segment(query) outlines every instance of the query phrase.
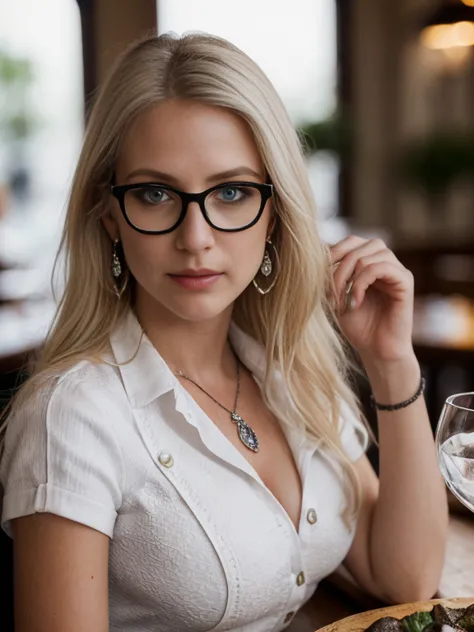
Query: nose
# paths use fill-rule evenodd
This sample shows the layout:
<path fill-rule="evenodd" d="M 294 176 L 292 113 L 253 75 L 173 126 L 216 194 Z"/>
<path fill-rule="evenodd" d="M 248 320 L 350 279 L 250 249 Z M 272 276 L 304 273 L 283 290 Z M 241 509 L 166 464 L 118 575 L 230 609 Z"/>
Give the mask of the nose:
<path fill-rule="evenodd" d="M 187 209 L 186 215 L 183 221 L 176 231 L 176 245 L 179 250 L 185 250 L 192 253 L 197 253 L 211 248 L 215 243 L 215 236 L 214 231 L 211 226 L 207 223 L 197 202 L 190 202 Z"/>

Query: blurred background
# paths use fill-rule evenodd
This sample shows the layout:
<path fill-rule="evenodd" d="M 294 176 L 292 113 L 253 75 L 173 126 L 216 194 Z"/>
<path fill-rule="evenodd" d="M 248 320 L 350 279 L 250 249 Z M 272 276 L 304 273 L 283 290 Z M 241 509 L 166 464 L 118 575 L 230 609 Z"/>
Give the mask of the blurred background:
<path fill-rule="evenodd" d="M 0 3 L 0 410 L 27 374 L 28 357 L 41 346 L 56 305 L 49 281 L 63 223 L 68 192 L 82 140 L 85 119 L 93 96 L 117 55 L 130 42 L 147 32 L 203 30 L 229 39 L 253 57 L 274 82 L 307 146 L 307 167 L 319 211 L 320 232 L 325 240 L 333 243 L 351 233 L 384 238 L 404 264 L 413 271 L 416 280 L 415 347 L 427 380 L 427 401 L 434 426 L 446 395 L 474 388 L 474 0 L 237 0 L 30 0 Z M 2 629 L 11 630 L 11 584 L 1 593 Z M 11 574 L 11 550 L 3 543 L 0 556 Z"/>
<path fill-rule="evenodd" d="M 322 238 L 333 243 L 349 233 L 383 237 L 415 275 L 417 287 L 415 344 L 428 381 L 428 403 L 435 422 L 446 394 L 474 388 L 474 0 L 242 0 L 224 3 L 220 0 L 46 0 L 17 0 L 0 4 L 0 392 L 3 406 L 21 381 L 29 353 L 41 345 L 55 306 L 49 278 L 60 236 L 70 183 L 79 151 L 89 104 L 115 57 L 126 44 L 148 31 L 207 31 L 230 39 L 256 60 L 276 86 L 306 144 L 308 171 L 318 206 Z"/>

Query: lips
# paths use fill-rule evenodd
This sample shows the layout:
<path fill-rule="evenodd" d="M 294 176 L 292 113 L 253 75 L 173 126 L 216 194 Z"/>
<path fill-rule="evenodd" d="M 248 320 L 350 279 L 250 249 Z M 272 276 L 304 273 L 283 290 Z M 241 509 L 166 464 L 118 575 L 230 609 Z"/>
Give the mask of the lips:
<path fill-rule="evenodd" d="M 222 274 L 213 270 L 207 269 L 198 269 L 200 270 L 187 269 L 174 274 L 168 274 L 171 279 L 182 287 L 188 290 L 203 290 L 210 287 L 219 280 Z"/>
<path fill-rule="evenodd" d="M 219 275 L 220 273 L 214 270 L 210 269 L 187 269 L 173 274 L 169 276 L 184 277 L 202 277 Z"/>

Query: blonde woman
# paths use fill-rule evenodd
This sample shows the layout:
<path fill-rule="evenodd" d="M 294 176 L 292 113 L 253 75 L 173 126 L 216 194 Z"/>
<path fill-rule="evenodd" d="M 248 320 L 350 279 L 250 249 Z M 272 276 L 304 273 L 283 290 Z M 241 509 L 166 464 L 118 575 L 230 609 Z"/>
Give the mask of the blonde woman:
<path fill-rule="evenodd" d="M 4 529 L 14 537 L 17 632 L 275 631 L 284 629 L 322 580 L 343 562 L 363 588 L 389 602 L 430 598 L 436 590 L 442 566 L 447 520 L 445 493 L 437 468 L 430 427 L 422 397 L 423 384 L 412 346 L 413 279 L 382 242 L 351 237 L 328 250 L 318 236 L 311 193 L 297 136 L 275 91 L 257 66 L 233 45 L 211 36 L 153 37 L 132 46 L 119 61 L 100 92 L 91 115 L 72 190 L 63 241 L 69 271 L 64 295 L 36 372 L 15 401 L 6 432 L 1 469 Z M 364 454 L 368 437 L 346 379 L 346 362 L 333 317 L 364 362 L 377 404 L 396 410 L 379 410 L 380 485 Z"/>

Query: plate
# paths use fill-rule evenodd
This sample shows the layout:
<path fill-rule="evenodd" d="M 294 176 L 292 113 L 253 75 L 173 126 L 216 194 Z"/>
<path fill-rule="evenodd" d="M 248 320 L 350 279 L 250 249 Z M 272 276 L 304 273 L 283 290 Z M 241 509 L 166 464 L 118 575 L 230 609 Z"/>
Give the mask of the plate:
<path fill-rule="evenodd" d="M 374 622 L 383 617 L 389 616 L 400 619 L 407 615 L 413 614 L 418 611 L 430 611 L 435 604 L 441 604 L 450 608 L 459 608 L 466 607 L 474 603 L 474 597 L 470 598 L 465 598 L 443 599 L 408 603 L 365 612 L 348 617 L 320 629 L 318 632 L 363 632 Z"/>

